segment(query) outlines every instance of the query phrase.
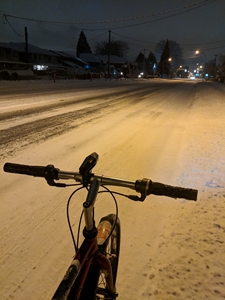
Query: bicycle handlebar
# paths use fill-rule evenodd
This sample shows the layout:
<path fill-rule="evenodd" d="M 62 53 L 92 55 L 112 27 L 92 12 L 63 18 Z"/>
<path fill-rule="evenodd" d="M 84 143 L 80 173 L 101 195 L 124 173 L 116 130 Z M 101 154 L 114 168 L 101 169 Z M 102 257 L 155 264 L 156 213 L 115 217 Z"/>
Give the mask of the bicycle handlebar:
<path fill-rule="evenodd" d="M 152 194 L 162 196 L 167 196 L 173 198 L 184 198 L 188 200 L 197 200 L 197 194 L 199 192 L 195 189 L 185 188 L 172 186 L 163 184 L 164 183 L 153 182 L 149 179 L 145 179 L 133 181 L 129 181 L 116 178 L 101 176 L 90 173 L 90 182 L 96 179 L 100 182 L 100 185 L 110 185 L 130 188 L 137 192 L 141 193 L 141 197 L 131 195 L 127 196 L 132 200 L 137 201 L 144 201 L 146 196 Z M 61 187 L 65 187 L 67 184 L 59 183 L 55 183 L 54 180 L 67 179 L 72 179 L 82 183 L 83 177 L 79 172 L 73 172 L 61 171 L 52 165 L 42 166 L 36 166 L 24 165 L 12 163 L 5 163 L 4 168 L 4 172 L 14 173 L 32 176 L 37 177 L 42 177 L 46 179 L 49 185 Z"/>
<path fill-rule="evenodd" d="M 46 167 L 42 166 L 36 166 L 24 165 L 12 163 L 5 163 L 4 168 L 4 170 L 5 172 L 14 173 L 26 175 L 37 177 L 45 177 Z"/>

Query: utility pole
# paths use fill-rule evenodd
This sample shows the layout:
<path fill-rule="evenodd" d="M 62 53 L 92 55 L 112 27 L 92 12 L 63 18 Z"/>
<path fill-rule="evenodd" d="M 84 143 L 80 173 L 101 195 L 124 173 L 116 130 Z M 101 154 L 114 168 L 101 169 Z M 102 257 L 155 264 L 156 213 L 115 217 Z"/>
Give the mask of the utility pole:
<path fill-rule="evenodd" d="M 144 48 L 144 52 L 143 63 L 143 76 L 145 79 L 145 50 Z"/>
<path fill-rule="evenodd" d="M 110 69 L 110 59 L 111 45 L 110 46 L 111 40 L 111 30 L 109 30 L 109 34 L 108 45 L 108 77 L 109 79 Z"/>
<path fill-rule="evenodd" d="M 25 46 L 26 60 L 27 64 L 29 62 L 28 53 L 28 38 L 27 27 L 25 27 Z"/>
<path fill-rule="evenodd" d="M 215 56 L 214 61 L 214 75 L 213 73 L 214 77 L 215 78 L 216 78 L 217 68 L 216 66 L 217 62 L 217 56 L 219 55 L 215 54 L 217 55 L 213 55 Z"/>

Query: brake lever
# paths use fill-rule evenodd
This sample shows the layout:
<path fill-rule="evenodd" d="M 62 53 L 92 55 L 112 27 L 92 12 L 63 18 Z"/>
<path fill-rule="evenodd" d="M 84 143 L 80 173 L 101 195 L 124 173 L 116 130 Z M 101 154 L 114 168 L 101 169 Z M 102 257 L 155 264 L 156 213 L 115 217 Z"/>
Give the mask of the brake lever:
<path fill-rule="evenodd" d="M 128 195 L 128 198 L 134 201 L 138 201 L 143 202 L 145 200 L 146 196 L 145 194 L 141 194 L 141 197 L 134 195 Z"/>
<path fill-rule="evenodd" d="M 45 170 L 45 178 L 47 182 L 50 186 L 61 187 L 66 187 L 66 184 L 64 183 L 57 183 L 53 180 L 56 179 L 58 179 L 58 173 L 59 169 L 56 168 L 52 165 L 48 165 Z"/>
<path fill-rule="evenodd" d="M 148 194 L 147 194 L 146 190 L 147 192 L 150 184 L 151 184 L 151 180 L 147 179 L 148 178 L 144 178 L 141 180 L 136 180 L 135 185 L 135 189 L 138 193 L 139 191 L 141 195 L 140 197 L 135 195 L 129 195 L 128 198 L 134 201 L 139 201 L 143 202 Z"/>

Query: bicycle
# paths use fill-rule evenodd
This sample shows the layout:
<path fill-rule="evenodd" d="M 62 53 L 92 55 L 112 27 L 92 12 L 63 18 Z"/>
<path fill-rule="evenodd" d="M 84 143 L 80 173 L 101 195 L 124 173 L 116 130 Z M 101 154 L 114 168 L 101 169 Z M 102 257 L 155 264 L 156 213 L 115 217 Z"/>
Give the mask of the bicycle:
<path fill-rule="evenodd" d="M 98 160 L 98 154 L 94 152 L 85 158 L 79 169 L 79 172 L 74 172 L 62 171 L 52 165 L 42 166 L 34 166 L 11 163 L 5 163 L 4 168 L 5 172 L 21 174 L 45 178 L 47 182 L 50 186 L 61 187 L 73 186 L 78 184 L 66 184 L 56 180 L 67 180 L 72 179 L 79 183 L 80 187 L 73 191 L 68 200 L 67 207 L 67 215 L 70 232 L 73 240 L 75 251 L 74 257 L 65 275 L 53 296 L 51 300 L 97 300 L 104 299 L 115 300 L 118 295 L 116 288 L 116 281 L 119 258 L 120 246 L 120 221 L 118 217 L 118 207 L 115 195 L 124 196 L 134 201 L 144 201 L 146 197 L 151 194 L 162 196 L 162 195 L 174 198 L 183 198 L 196 201 L 198 191 L 194 189 L 176 187 L 155 182 L 145 178 L 141 180 L 131 181 L 110 177 L 101 176 L 93 174 L 92 171 Z M 87 194 L 86 200 L 83 204 L 83 209 L 78 228 L 78 234 L 76 243 L 69 217 L 69 204 L 71 199 L 77 191 L 83 188 L 87 188 Z M 95 203 L 98 193 L 109 192 L 115 201 L 116 213 L 102 217 L 97 227 L 95 226 L 94 211 Z M 126 195 L 122 193 L 108 190 L 107 185 L 129 188 L 135 191 L 141 195 Z M 79 248 L 78 244 L 81 220 L 84 215 L 85 226 L 83 230 L 83 234 L 84 240 Z M 99 190 L 101 186 L 104 190 Z"/>

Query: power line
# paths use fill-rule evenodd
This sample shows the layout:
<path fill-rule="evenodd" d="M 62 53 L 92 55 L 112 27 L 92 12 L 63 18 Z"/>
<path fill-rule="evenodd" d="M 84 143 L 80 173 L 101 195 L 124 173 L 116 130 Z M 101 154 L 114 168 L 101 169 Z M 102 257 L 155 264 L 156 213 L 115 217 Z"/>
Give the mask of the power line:
<path fill-rule="evenodd" d="M 91 39 L 89 39 L 89 42 L 93 40 L 97 39 L 102 36 L 109 33 L 108 32 L 108 31 L 105 32 Z"/>
<path fill-rule="evenodd" d="M 202 43 L 186 44 L 181 44 L 184 46 L 196 46 L 196 44 L 201 45 L 213 44 L 225 42 L 225 40 L 221 40 L 221 41 L 210 42 Z"/>
<path fill-rule="evenodd" d="M 112 32 L 113 34 L 123 37 L 123 38 L 139 42 L 147 44 L 157 45 L 159 43 L 155 42 L 152 42 L 136 39 L 125 36 L 117 33 L 113 31 Z M 201 43 L 197 42 L 192 44 L 185 44 L 181 43 L 182 46 L 189 46 L 204 45 L 212 44 L 223 43 L 225 42 L 225 40 L 220 40 L 222 41 L 207 42 Z"/>
<path fill-rule="evenodd" d="M 218 49 L 225 48 L 225 44 L 224 46 L 211 48 L 205 49 L 203 50 L 206 51 Z"/>
<path fill-rule="evenodd" d="M 169 15 L 170 16 L 166 16 L 159 18 L 153 20 L 147 21 L 140 23 L 129 25 L 122 26 L 116 27 L 111 27 L 111 29 L 121 29 L 133 27 L 147 24 L 162 20 L 169 18 L 186 13 L 186 12 L 191 11 L 193 10 L 201 7 L 216 1 L 217 0 L 212 0 L 206 3 L 201 4 L 202 2 L 201 3 L 200 2 L 198 7 L 194 7 L 194 8 L 187 9 L 184 11 L 183 11 Z M 100 29 L 95 29 L 98 30 L 102 30 Z"/>
<path fill-rule="evenodd" d="M 132 38 L 119 34 L 113 31 L 111 32 L 114 34 L 120 36 L 124 38 L 132 40 L 143 43 L 158 44 L 154 42 L 145 41 Z"/>
<path fill-rule="evenodd" d="M 93 21 L 77 22 L 53 21 L 37 19 L 21 17 L 13 15 L 8 14 L 4 14 L 5 18 L 9 17 L 27 21 L 38 22 L 55 24 L 70 25 L 81 25 L 100 24 L 105 23 L 103 24 L 110 23 L 114 23 L 132 21 L 140 19 L 143 19 L 156 16 L 161 15 L 177 12 L 182 10 L 186 10 L 184 12 L 176 13 L 166 17 L 142 23 L 131 25 L 124 26 L 127 27 L 136 26 L 159 20 L 166 18 L 172 17 L 172 16 L 183 13 L 190 10 L 196 9 L 202 6 L 204 6 L 216 1 L 217 0 L 205 0 L 200 2 L 185 6 L 170 10 L 159 12 L 141 16 L 137 16 L 128 18 L 119 19 L 111 20 Z M 116 28 L 120 28 L 122 27 L 118 27 Z M 100 30 L 102 29 L 98 29 L 96 30 Z"/>
<path fill-rule="evenodd" d="M 21 37 L 24 37 L 26 35 L 22 35 L 17 32 L 13 27 L 7 18 L 6 15 L 2 15 L 5 17 L 5 22 L 3 19 L 3 23 L 6 24 L 8 23 L 11 28 L 14 32 L 16 34 Z"/>

